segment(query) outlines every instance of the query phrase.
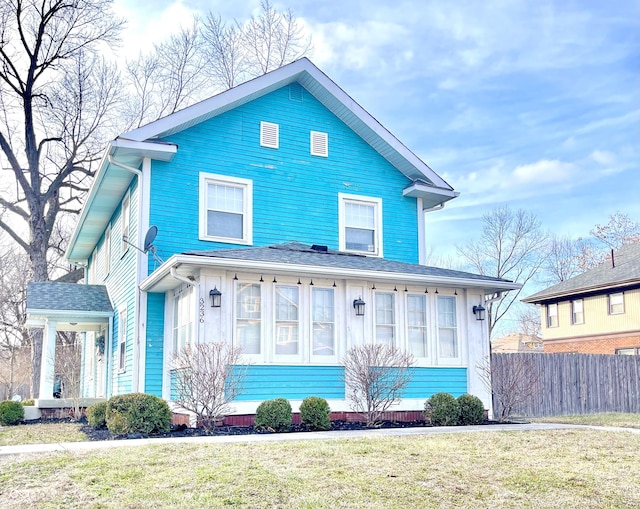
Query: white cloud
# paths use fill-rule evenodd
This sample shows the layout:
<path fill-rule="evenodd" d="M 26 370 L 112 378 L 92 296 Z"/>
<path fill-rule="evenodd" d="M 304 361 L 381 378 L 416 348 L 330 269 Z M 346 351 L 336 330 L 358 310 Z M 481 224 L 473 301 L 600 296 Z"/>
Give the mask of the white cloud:
<path fill-rule="evenodd" d="M 573 178 L 577 173 L 577 169 L 576 165 L 556 160 L 541 160 L 534 163 L 517 166 L 513 172 L 516 182 L 527 184 L 532 183 L 555 183 L 567 181 Z"/>
<path fill-rule="evenodd" d="M 611 152 L 607 151 L 599 150 L 595 150 L 590 154 L 590 158 L 599 164 L 603 166 L 611 166 L 616 164 L 617 159 L 616 155 Z"/>

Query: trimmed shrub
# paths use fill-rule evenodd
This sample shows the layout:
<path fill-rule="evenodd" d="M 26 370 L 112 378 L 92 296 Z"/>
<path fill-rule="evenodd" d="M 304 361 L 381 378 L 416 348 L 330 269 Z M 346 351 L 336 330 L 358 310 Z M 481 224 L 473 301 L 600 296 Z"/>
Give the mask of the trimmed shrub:
<path fill-rule="evenodd" d="M 23 420 L 24 418 L 24 411 L 23 406 L 19 402 L 7 400 L 0 402 L 0 425 L 14 425 Z"/>
<path fill-rule="evenodd" d="M 86 417 L 89 425 L 95 428 L 102 428 L 106 426 L 106 418 L 107 402 L 101 402 L 90 406 L 86 410 Z"/>
<path fill-rule="evenodd" d="M 34 406 L 35 404 L 35 403 L 34 399 L 26 399 L 20 402 L 23 407 L 28 406 Z"/>
<path fill-rule="evenodd" d="M 456 398 L 450 394 L 441 392 L 433 395 L 425 402 L 424 416 L 426 420 L 435 426 L 448 426 L 457 425 L 459 420 L 459 407 Z"/>
<path fill-rule="evenodd" d="M 329 416 L 331 410 L 328 403 L 324 398 L 312 396 L 304 399 L 300 406 L 300 414 L 302 423 L 311 431 L 316 431 L 329 430 L 331 427 L 331 422 Z"/>
<path fill-rule="evenodd" d="M 277 398 L 275 399 L 262 402 L 257 409 L 254 421 L 254 427 L 257 429 L 265 429 L 272 430 L 276 432 L 282 432 L 289 431 L 292 423 L 292 409 L 289 401 L 283 398 Z"/>
<path fill-rule="evenodd" d="M 459 425 L 471 425 L 482 424 L 484 417 L 484 405 L 478 397 L 468 394 L 464 394 L 457 398 L 457 402 L 459 407 Z"/>
<path fill-rule="evenodd" d="M 107 401 L 105 413 L 106 427 L 114 434 L 141 433 L 145 434 L 169 431 L 172 418 L 172 414 L 166 401 L 154 395 L 139 393 L 134 393 L 114 396 Z"/>

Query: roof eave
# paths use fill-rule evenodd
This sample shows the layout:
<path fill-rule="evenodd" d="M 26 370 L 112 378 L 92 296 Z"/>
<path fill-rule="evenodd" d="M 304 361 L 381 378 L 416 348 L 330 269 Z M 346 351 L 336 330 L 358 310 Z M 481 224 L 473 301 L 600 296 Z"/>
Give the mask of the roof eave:
<path fill-rule="evenodd" d="M 577 297 L 589 294 L 605 293 L 611 290 L 620 290 L 635 286 L 640 287 L 640 278 L 633 278 L 618 282 L 599 285 L 597 285 L 570 290 L 568 290 L 540 295 L 541 294 L 535 294 L 527 298 L 521 299 L 522 302 L 536 304 L 551 301 L 555 301 L 572 297 Z"/>

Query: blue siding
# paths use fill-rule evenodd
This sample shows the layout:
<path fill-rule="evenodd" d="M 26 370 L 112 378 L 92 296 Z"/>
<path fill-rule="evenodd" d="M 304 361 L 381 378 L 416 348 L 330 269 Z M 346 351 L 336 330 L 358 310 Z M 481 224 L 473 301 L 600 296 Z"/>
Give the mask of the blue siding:
<path fill-rule="evenodd" d="M 147 298 L 146 355 L 145 378 L 145 392 L 151 394 L 162 397 L 163 366 L 164 334 L 164 309 L 165 298 L 164 294 L 154 293 L 148 293 Z"/>
<path fill-rule="evenodd" d="M 407 388 L 404 394 L 404 398 L 421 398 L 426 399 L 432 395 L 439 392 L 447 392 L 457 397 L 467 392 L 467 368 L 461 367 L 428 367 L 426 368 L 414 368 L 412 379 Z"/>
<path fill-rule="evenodd" d="M 338 192 L 383 198 L 383 246 L 385 258 L 418 264 L 417 208 L 415 198 L 402 197 L 402 190 L 410 181 L 390 164 L 305 90 L 303 102 L 290 101 L 288 87 L 284 87 L 265 96 L 168 138 L 179 146 L 177 155 L 171 163 L 153 161 L 150 221 L 159 227 L 159 234 L 155 244 L 161 257 L 165 259 L 175 253 L 193 250 L 234 248 L 238 245 L 198 240 L 198 212 L 199 172 L 252 179 L 253 183 L 253 245 L 258 246 L 296 240 L 301 242 L 323 244 L 335 249 L 339 248 L 338 215 Z M 269 121 L 280 124 L 280 149 L 259 147 L 259 121 Z M 309 139 L 311 130 L 327 132 L 329 137 L 329 158 L 310 156 Z"/>

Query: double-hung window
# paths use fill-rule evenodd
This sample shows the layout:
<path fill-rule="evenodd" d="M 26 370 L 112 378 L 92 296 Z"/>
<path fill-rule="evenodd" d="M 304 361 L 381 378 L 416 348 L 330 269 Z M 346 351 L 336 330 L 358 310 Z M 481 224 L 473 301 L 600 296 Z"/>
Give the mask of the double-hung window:
<path fill-rule="evenodd" d="M 312 290 L 312 327 L 311 352 L 312 356 L 332 356 L 336 355 L 335 340 L 335 297 L 333 288 L 314 288 Z"/>
<path fill-rule="evenodd" d="M 426 307 L 426 296 L 423 294 L 409 294 L 407 297 L 407 320 L 408 334 L 409 350 L 415 357 L 422 358 L 428 357 L 427 330 Z"/>
<path fill-rule="evenodd" d="M 174 353 L 178 353 L 187 345 L 193 343 L 194 329 L 194 291 L 192 286 L 184 286 L 177 290 L 174 296 L 173 337 L 173 347 Z"/>
<path fill-rule="evenodd" d="M 118 318 L 118 348 L 117 352 L 118 364 L 118 369 L 120 372 L 124 372 L 126 368 L 126 351 L 127 329 L 127 309 L 123 308 L 119 313 Z"/>
<path fill-rule="evenodd" d="M 299 351 L 299 286 L 292 286 L 276 285 L 275 290 L 275 355 L 298 355 Z"/>
<path fill-rule="evenodd" d="M 439 357 L 447 359 L 459 358 L 459 349 L 457 329 L 456 300 L 454 296 L 438 296 L 438 325 Z"/>
<path fill-rule="evenodd" d="M 212 174 L 200 173 L 200 239 L 240 244 L 252 244 L 252 181 L 247 179 L 226 177 Z"/>
<path fill-rule="evenodd" d="M 261 325 L 262 311 L 261 288 L 260 284 L 252 283 L 244 283 L 238 282 L 236 288 L 236 343 L 244 355 L 257 355 L 261 354 Z"/>
<path fill-rule="evenodd" d="M 576 325 L 584 323 L 584 317 L 583 300 L 581 299 L 571 300 L 572 324 Z"/>
<path fill-rule="evenodd" d="M 624 293 L 622 292 L 617 293 L 609 294 L 608 299 L 609 310 L 609 314 L 613 315 L 614 314 L 624 314 Z"/>
<path fill-rule="evenodd" d="M 384 344 L 394 348 L 395 345 L 395 297 L 394 293 L 390 293 L 376 292 L 375 297 L 375 342 L 378 344 Z"/>
<path fill-rule="evenodd" d="M 558 306 L 557 302 L 552 304 L 546 304 L 547 325 L 547 329 L 548 328 L 558 327 Z"/>
<path fill-rule="evenodd" d="M 382 200 L 378 198 L 373 198 L 355 195 L 350 195 L 339 193 L 339 238 L 340 250 L 376 256 L 382 256 Z"/>

